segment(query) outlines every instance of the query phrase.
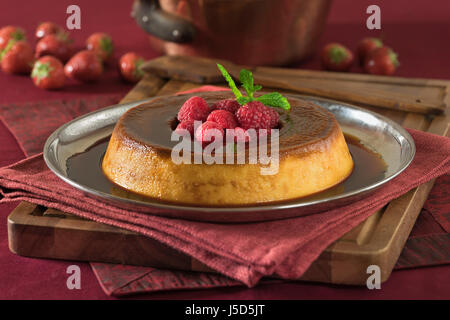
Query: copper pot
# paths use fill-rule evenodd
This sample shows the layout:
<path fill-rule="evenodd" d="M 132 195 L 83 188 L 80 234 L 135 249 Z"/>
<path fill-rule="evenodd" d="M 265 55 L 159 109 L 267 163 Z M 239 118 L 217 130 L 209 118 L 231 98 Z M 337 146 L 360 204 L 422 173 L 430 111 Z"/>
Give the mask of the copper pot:
<path fill-rule="evenodd" d="M 133 15 L 140 27 L 150 34 L 151 45 L 162 53 L 173 55 L 187 55 L 226 59 L 239 64 L 250 65 L 283 65 L 301 60 L 314 52 L 320 35 L 325 24 L 331 1 L 332 0 L 150 0 L 136 0 L 133 7 Z"/>

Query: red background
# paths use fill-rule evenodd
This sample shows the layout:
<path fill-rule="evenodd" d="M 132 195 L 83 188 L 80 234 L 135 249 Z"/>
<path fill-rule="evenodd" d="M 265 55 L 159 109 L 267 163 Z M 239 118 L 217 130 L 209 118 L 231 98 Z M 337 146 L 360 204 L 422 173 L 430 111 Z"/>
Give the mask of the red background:
<path fill-rule="evenodd" d="M 450 79 L 450 2 L 446 0 L 427 1 L 423 0 L 335 0 L 332 6 L 327 27 L 321 39 L 321 45 L 332 41 L 340 42 L 354 49 L 361 37 L 382 35 L 386 43 L 399 53 L 401 65 L 396 74 L 400 76 Z M 271 285 L 262 285 L 252 289 L 239 288 L 157 293 L 141 297 L 157 298 L 216 299 L 255 299 L 374 298 L 379 299 L 400 298 L 404 299 L 425 298 L 450 298 L 449 266 L 435 267 L 395 271 L 387 282 L 382 285 L 382 290 L 368 290 L 364 288 L 298 283 L 287 283 Z M 101 289 L 88 264 L 84 263 L 42 260 L 19 257 L 9 252 L 7 240 L 6 217 L 16 204 L 1 204 L 0 215 L 3 221 L 0 225 L 0 298 L 13 299 L 84 299 L 107 298 Z M 117 57 L 127 51 L 135 51 L 150 59 L 157 55 L 149 48 L 145 33 L 138 28 L 130 16 L 132 1 L 78 0 L 77 4 L 81 7 L 81 30 L 70 31 L 78 47 L 82 47 L 87 36 L 93 32 L 102 31 L 112 35 L 115 40 Z M 123 83 L 118 77 L 115 68 L 110 68 L 98 84 L 84 85 L 71 84 L 62 91 L 48 92 L 35 88 L 28 77 L 0 75 L 0 103 L 9 103 L 44 100 L 67 99 L 119 93 L 125 94 L 133 86 Z M 23 2 L 4 0 L 0 4 L 0 26 L 11 24 L 22 26 L 27 32 L 28 38 L 33 42 L 34 29 L 39 22 L 50 20 L 65 26 L 66 8 L 74 1 L 60 0 L 44 0 Z M 0 123 L 0 166 L 7 165 L 24 157 L 14 139 L 4 126 Z M 365 23 L 367 5 L 376 4 L 381 7 L 382 31 L 366 30 Z M 82 289 L 70 291 L 66 287 L 66 267 L 74 263 L 82 269 Z M 320 68 L 317 56 L 296 67 L 314 69 Z M 358 67 L 354 67 L 353 72 L 362 72 Z"/>

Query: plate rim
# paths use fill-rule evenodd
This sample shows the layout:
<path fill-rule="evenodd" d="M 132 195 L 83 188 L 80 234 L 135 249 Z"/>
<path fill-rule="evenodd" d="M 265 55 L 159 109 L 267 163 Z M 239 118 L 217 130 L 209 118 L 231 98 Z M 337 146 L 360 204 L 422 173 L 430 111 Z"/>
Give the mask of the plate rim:
<path fill-rule="evenodd" d="M 331 99 L 300 94 L 286 94 L 286 96 L 298 97 L 310 101 L 321 101 L 340 105 L 368 113 L 376 118 L 385 122 L 396 129 L 406 140 L 409 144 L 411 148 L 411 157 L 404 163 L 402 167 L 390 176 L 363 188 L 327 198 L 300 203 L 293 200 L 288 200 L 272 203 L 262 203 L 246 206 L 213 207 L 185 205 L 165 202 L 147 202 L 115 196 L 80 184 L 72 180 L 66 175 L 49 159 L 50 153 L 50 148 L 58 139 L 58 135 L 70 125 L 83 119 L 98 113 L 102 113 L 108 110 L 123 107 L 132 108 L 143 103 L 174 95 L 169 95 L 157 96 L 131 102 L 117 104 L 96 110 L 80 116 L 58 127 L 46 140 L 43 151 L 43 157 L 46 164 L 51 171 L 59 178 L 73 187 L 91 196 L 94 196 L 109 201 L 137 206 L 142 206 L 148 209 L 158 209 L 197 212 L 223 213 L 246 212 L 261 212 L 303 208 L 349 198 L 372 191 L 392 180 L 404 171 L 411 163 L 415 157 L 416 151 L 415 143 L 408 131 L 399 124 L 392 120 L 382 115 L 355 105 Z"/>

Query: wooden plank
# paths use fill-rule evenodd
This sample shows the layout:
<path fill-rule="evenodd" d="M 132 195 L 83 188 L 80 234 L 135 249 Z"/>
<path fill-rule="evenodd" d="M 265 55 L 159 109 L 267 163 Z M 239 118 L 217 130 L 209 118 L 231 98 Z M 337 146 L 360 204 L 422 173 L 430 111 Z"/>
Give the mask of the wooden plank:
<path fill-rule="evenodd" d="M 293 69 L 287 69 L 264 67 L 251 68 L 256 83 L 265 87 L 286 89 L 301 93 L 355 103 L 398 110 L 428 114 L 433 113 L 440 114 L 446 107 L 448 92 L 447 87 L 450 82 L 445 80 L 413 79 L 362 74 L 342 73 Z M 225 61 L 203 58 L 168 56 L 163 56 L 147 62 L 142 69 L 159 76 L 170 77 L 175 80 L 202 83 L 211 83 L 224 82 L 217 68 L 216 62 L 222 63 L 233 77 L 238 79 L 240 69 L 244 67 Z"/>
<path fill-rule="evenodd" d="M 422 113 L 441 113 L 445 107 L 443 100 L 444 86 L 424 86 L 413 84 L 399 84 L 385 83 L 378 80 L 374 81 L 368 83 L 349 79 L 345 81 L 337 79 L 331 79 L 328 75 L 321 78 L 321 74 L 314 78 L 304 78 L 295 73 L 288 73 L 281 76 L 277 73 L 272 72 L 268 72 L 267 68 L 261 69 L 257 68 L 254 72 L 255 83 L 270 87 L 290 89 L 301 93 L 354 103 L 363 104 L 397 110 Z"/>
<path fill-rule="evenodd" d="M 379 211 L 363 223 L 359 233 L 354 230 L 349 240 L 344 237 L 340 239 L 327 249 L 331 254 L 330 267 L 330 282 L 334 283 L 357 284 L 363 284 L 367 278 L 366 269 L 369 265 L 379 265 L 381 270 L 381 281 L 386 281 L 390 275 L 412 228 L 434 184 L 434 179 L 412 190 L 389 203 L 385 210 Z M 445 115 L 437 117 L 430 123 L 427 117 L 423 115 L 409 113 L 404 117 L 403 126 L 445 136 L 449 134 L 450 118 Z M 370 227 L 366 226 L 372 218 L 376 220 Z"/>
<path fill-rule="evenodd" d="M 313 70 L 280 68 L 272 67 L 258 67 L 253 70 L 257 70 L 275 74 L 276 75 L 283 75 L 298 76 L 304 79 L 324 79 L 344 81 L 372 83 L 387 83 L 393 85 L 412 85 L 429 87 L 430 86 L 446 86 L 450 85 L 450 81 L 446 80 L 418 78 L 408 78 L 392 76 L 374 76 L 369 74 L 357 73 L 333 72 L 329 71 L 323 72 Z"/>
<path fill-rule="evenodd" d="M 196 83 L 186 82 L 175 80 L 170 80 L 155 94 L 158 96 L 168 95 L 193 89 L 200 86 L 202 85 Z"/>
<path fill-rule="evenodd" d="M 142 65 L 141 69 L 147 72 L 163 78 L 169 78 L 172 80 L 176 80 L 201 84 L 220 83 L 224 81 L 222 76 L 217 68 L 216 63 L 220 63 L 234 76 L 238 78 L 240 70 L 243 66 L 238 66 L 230 62 L 218 59 L 214 60 L 207 58 L 184 56 L 164 56 L 148 61 Z M 244 68 L 250 69 L 248 66 Z"/>
<path fill-rule="evenodd" d="M 151 74 L 146 74 L 142 80 L 121 100 L 121 103 L 126 103 L 145 99 L 153 96 L 165 85 L 166 81 L 158 77 Z"/>
<path fill-rule="evenodd" d="M 88 220 L 74 219 L 72 215 L 64 214 L 68 217 L 63 218 L 59 215 L 45 216 L 38 216 L 31 214 L 38 206 L 23 201 L 8 217 L 9 247 L 12 252 L 24 256 L 97 262 L 123 263 L 135 265 L 144 265 L 162 268 L 177 268 L 188 269 L 191 265 L 191 259 L 175 250 L 169 248 L 155 240 L 133 232 Z"/>

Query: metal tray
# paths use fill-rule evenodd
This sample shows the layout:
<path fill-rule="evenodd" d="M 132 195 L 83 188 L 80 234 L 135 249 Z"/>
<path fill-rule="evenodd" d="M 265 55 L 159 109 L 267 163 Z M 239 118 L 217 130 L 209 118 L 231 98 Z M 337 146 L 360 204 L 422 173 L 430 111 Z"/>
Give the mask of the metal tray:
<path fill-rule="evenodd" d="M 406 169 L 413 159 L 415 154 L 415 145 L 413 139 L 406 130 L 393 121 L 385 117 L 358 107 L 327 99 L 298 95 L 292 95 L 315 103 L 329 110 L 336 118 L 340 125 L 343 132 L 358 138 L 365 146 L 381 155 L 387 166 L 384 177 L 368 185 L 361 185 L 356 189 L 330 196 L 325 193 L 303 198 L 273 203 L 257 204 L 249 206 L 223 207 L 212 207 L 185 205 L 163 202 L 157 199 L 149 199 L 144 201 L 121 197 L 73 180 L 67 173 L 67 159 L 86 150 L 97 142 L 108 137 L 112 132 L 116 122 L 124 112 L 142 103 L 153 100 L 147 99 L 131 103 L 116 105 L 96 111 L 70 121 L 59 128 L 48 138 L 44 147 L 44 158 L 47 165 L 57 176 L 74 187 L 83 191 L 86 195 L 122 208 L 162 216 L 192 220 L 216 222 L 244 222 L 273 220 L 301 216 L 320 212 L 361 199 L 392 179 Z M 99 166 L 101 159 L 97 159 L 91 166 Z"/>

